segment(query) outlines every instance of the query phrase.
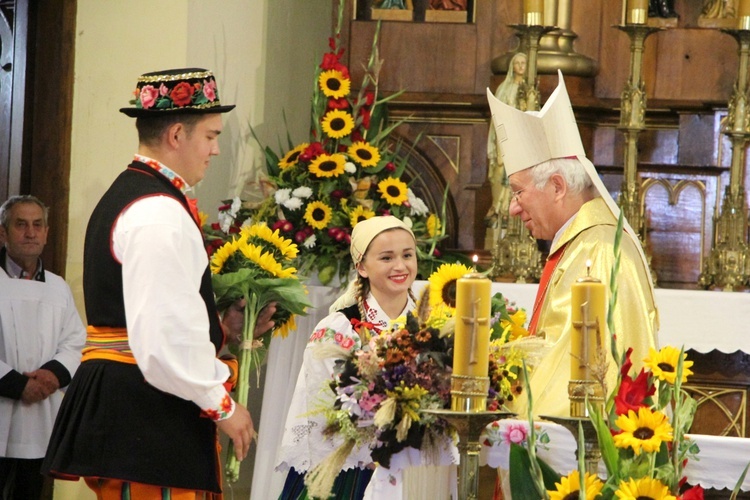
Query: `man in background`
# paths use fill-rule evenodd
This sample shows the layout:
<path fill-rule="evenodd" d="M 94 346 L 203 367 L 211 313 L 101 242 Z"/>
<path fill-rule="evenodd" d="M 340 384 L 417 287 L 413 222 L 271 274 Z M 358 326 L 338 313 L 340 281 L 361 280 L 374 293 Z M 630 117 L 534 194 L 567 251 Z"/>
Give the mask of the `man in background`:
<path fill-rule="evenodd" d="M 7 200 L 0 208 L 0 239 L 4 244 L 0 251 L 0 498 L 31 500 L 40 499 L 46 481 L 40 470 L 54 422 L 63 397 L 61 389 L 68 385 L 79 364 L 85 337 L 85 330 L 76 309 L 70 288 L 61 277 L 45 269 L 40 257 L 48 238 L 48 208 L 34 196 L 15 196 Z"/>

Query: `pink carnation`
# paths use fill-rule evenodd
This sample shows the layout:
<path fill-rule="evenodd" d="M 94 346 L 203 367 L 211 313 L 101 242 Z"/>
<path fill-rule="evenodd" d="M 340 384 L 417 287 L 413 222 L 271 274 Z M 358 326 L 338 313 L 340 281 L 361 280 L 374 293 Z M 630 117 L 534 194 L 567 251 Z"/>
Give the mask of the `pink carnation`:
<path fill-rule="evenodd" d="M 359 405 L 364 411 L 368 412 L 372 412 L 375 407 L 386 398 L 381 394 L 372 394 L 372 395 L 365 391 L 362 395 L 359 401 Z"/>
<path fill-rule="evenodd" d="M 145 85 L 141 90 L 140 94 L 140 98 L 141 104 L 143 109 L 148 109 L 154 106 L 156 99 L 158 96 L 158 90 L 154 86 L 150 85 Z"/>
<path fill-rule="evenodd" d="M 504 440 L 509 443 L 519 444 L 523 443 L 526 439 L 528 433 L 528 429 L 526 424 L 522 423 L 511 423 L 505 429 L 502 434 Z"/>

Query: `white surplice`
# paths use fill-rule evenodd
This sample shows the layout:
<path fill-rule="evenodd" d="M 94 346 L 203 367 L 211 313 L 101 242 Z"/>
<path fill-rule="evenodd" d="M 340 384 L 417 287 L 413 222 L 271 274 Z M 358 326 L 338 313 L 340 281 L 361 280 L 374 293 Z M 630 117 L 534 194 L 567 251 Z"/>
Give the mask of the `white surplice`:
<path fill-rule="evenodd" d="M 73 375 L 79 364 L 86 336 L 86 332 L 76 309 L 70 288 L 62 278 L 45 269 L 45 282 L 11 278 L 0 268 L 0 379 L 14 369 L 21 373 L 33 371 L 52 360 L 59 361 Z M 0 397 L 0 456 L 13 458 L 34 459 L 44 457 L 54 421 L 63 396 L 62 390 L 58 390 L 45 400 L 28 405 L 18 400 Z"/>

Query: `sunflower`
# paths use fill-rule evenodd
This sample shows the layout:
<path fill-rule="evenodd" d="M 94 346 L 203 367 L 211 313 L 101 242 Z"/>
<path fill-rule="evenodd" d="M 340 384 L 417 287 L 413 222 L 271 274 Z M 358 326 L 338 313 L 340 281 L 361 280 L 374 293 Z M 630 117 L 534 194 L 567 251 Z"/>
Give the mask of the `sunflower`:
<path fill-rule="evenodd" d="M 676 497 L 670 494 L 668 487 L 664 485 L 660 480 L 647 477 L 635 480 L 632 478 L 626 481 L 621 481 L 618 489 L 615 493 L 616 497 L 621 500 L 676 500 Z"/>
<path fill-rule="evenodd" d="M 293 277 L 296 272 L 296 268 L 284 268 L 273 256 L 272 252 L 263 252 L 262 247 L 240 240 L 239 250 L 247 259 L 274 276 L 280 278 L 286 278 Z"/>
<path fill-rule="evenodd" d="M 456 303 L 456 294 L 457 280 L 466 274 L 471 272 L 471 269 L 462 264 L 450 263 L 441 265 L 429 278 L 429 305 L 432 308 L 442 305 L 450 308 L 451 312 L 455 311 Z"/>
<path fill-rule="evenodd" d="M 289 318 L 274 330 L 274 336 L 281 336 L 282 338 L 286 338 L 290 332 L 294 332 L 297 328 L 295 315 L 290 315 Z"/>
<path fill-rule="evenodd" d="M 623 414 L 618 417 L 615 424 L 622 432 L 613 436 L 615 445 L 620 448 L 632 448 L 637 456 L 641 451 L 654 452 L 659 450 L 662 442 L 672 440 L 673 430 L 665 414 L 642 406 L 637 412 L 629 410 L 627 415 Z"/>
<path fill-rule="evenodd" d="M 408 200 L 408 186 L 402 181 L 392 177 L 388 177 L 378 183 L 378 189 L 384 199 L 391 205 L 401 205 Z"/>
<path fill-rule="evenodd" d="M 320 201 L 315 201 L 307 205 L 304 216 L 305 221 L 312 227 L 315 229 L 323 229 L 328 225 L 332 218 L 332 209 L 326 204 Z"/>
<path fill-rule="evenodd" d="M 433 238 L 438 235 L 441 229 L 441 222 L 440 218 L 438 218 L 436 214 L 430 214 L 426 222 L 426 225 L 429 237 Z"/>
<path fill-rule="evenodd" d="M 335 139 L 342 138 L 350 134 L 354 128 L 354 120 L 348 112 L 340 110 L 331 110 L 322 118 L 322 130 L 330 137 Z"/>
<path fill-rule="evenodd" d="M 574 470 L 571 474 L 566 477 L 562 477 L 560 483 L 555 483 L 556 489 L 547 491 L 550 500 L 564 500 L 573 498 L 578 499 L 578 494 L 580 490 L 580 474 L 578 470 Z M 585 500 L 594 500 L 600 493 L 605 484 L 596 476 L 585 472 L 585 489 L 586 493 Z"/>
<path fill-rule="evenodd" d="M 308 143 L 303 143 L 288 152 L 280 159 L 278 163 L 278 167 L 282 170 L 289 168 L 297 164 L 299 156 L 309 145 Z"/>
<path fill-rule="evenodd" d="M 680 356 L 680 350 L 672 346 L 665 346 L 658 352 L 652 348 L 649 349 L 649 355 L 644 361 L 645 366 L 649 368 L 654 376 L 671 384 L 675 383 L 677 368 Z M 686 382 L 688 376 L 694 374 L 689 368 L 693 365 L 693 361 L 688 361 L 686 353 L 683 353 L 682 374 L 682 383 Z"/>
<path fill-rule="evenodd" d="M 359 205 L 353 210 L 349 214 L 351 226 L 353 229 L 357 223 L 375 216 L 375 212 L 363 206 Z"/>
<path fill-rule="evenodd" d="M 346 158 L 341 154 L 336 153 L 329 155 L 324 153 L 320 155 L 314 160 L 310 164 L 308 168 L 310 172 L 319 178 L 324 178 L 337 177 L 345 171 Z"/>
<path fill-rule="evenodd" d="M 323 72 L 319 76 L 318 81 L 320 88 L 326 97 L 337 99 L 343 98 L 349 94 L 351 84 L 350 80 L 343 75 L 344 74 L 337 70 L 328 70 Z"/>
<path fill-rule="evenodd" d="M 359 141 L 352 144 L 348 149 L 348 154 L 363 167 L 372 167 L 377 165 L 381 158 L 378 149 L 366 142 Z"/>
<path fill-rule="evenodd" d="M 278 252 L 280 256 L 286 260 L 292 260 L 298 255 L 298 249 L 297 245 L 293 243 L 291 239 L 288 239 L 281 236 L 279 230 L 273 230 L 264 224 L 254 224 L 254 225 L 242 228 L 239 236 L 249 239 L 252 238 L 258 238 L 271 244 Z"/>
<path fill-rule="evenodd" d="M 226 243 L 216 250 L 211 257 L 210 267 L 213 274 L 220 274 L 224 269 L 224 267 L 227 262 L 236 252 L 239 246 L 239 240 L 235 239 Z"/>

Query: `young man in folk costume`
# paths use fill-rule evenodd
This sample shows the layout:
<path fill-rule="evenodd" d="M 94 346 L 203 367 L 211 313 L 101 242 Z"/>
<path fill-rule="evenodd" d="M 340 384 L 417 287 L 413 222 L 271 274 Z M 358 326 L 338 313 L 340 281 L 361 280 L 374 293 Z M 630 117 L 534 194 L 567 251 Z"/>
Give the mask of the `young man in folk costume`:
<path fill-rule="evenodd" d="M 530 333 L 545 336 L 549 343 L 549 350 L 532 372 L 530 381 L 534 415 L 569 416 L 568 382 L 570 378 L 571 306 L 571 285 L 587 274 L 587 261 L 591 262 L 590 275 L 608 285 L 615 257 L 613 246 L 620 211 L 585 154 L 561 72 L 558 86 L 540 112 L 522 112 L 499 101 L 488 90 L 488 97 L 500 152 L 507 171 L 512 192 L 510 215 L 520 217 L 534 238 L 552 241 L 550 253 L 542 276 L 530 323 Z M 637 368 L 657 341 L 658 319 L 650 271 L 636 232 L 626 223 L 621 245 L 621 259 L 617 280 L 619 292 L 614 310 L 614 326 L 619 353 L 633 347 L 632 359 Z M 609 390 L 613 390 L 617 374 L 616 365 L 610 355 L 610 331 L 603 325 L 604 350 L 610 359 L 606 378 Z M 526 401 L 522 394 L 513 408 L 521 415 L 526 415 Z"/>
<path fill-rule="evenodd" d="M 216 309 L 206 253 L 196 209 L 185 193 L 205 176 L 211 157 L 219 154 L 218 137 L 222 130 L 222 115 L 235 107 L 221 104 L 213 73 L 200 68 L 184 68 L 144 74 L 138 79 L 135 106 L 119 110 L 130 117 L 135 117 L 139 136 L 138 154 L 100 200 L 89 221 L 84 248 L 84 293 L 89 327 L 82 363 L 68 391 L 53 431 L 43 470 L 59 479 L 84 477 L 88 485 L 102 498 L 219 498 L 222 490 L 217 444 L 217 427 L 232 440 L 239 460 L 246 456 L 254 433 L 250 412 L 232 399 L 225 386 L 231 375 L 228 363 L 216 357 L 228 336 L 234 336 L 242 329 L 242 308 L 236 303 L 220 316 Z M 256 332 L 270 329 L 273 306 L 263 313 Z"/>

